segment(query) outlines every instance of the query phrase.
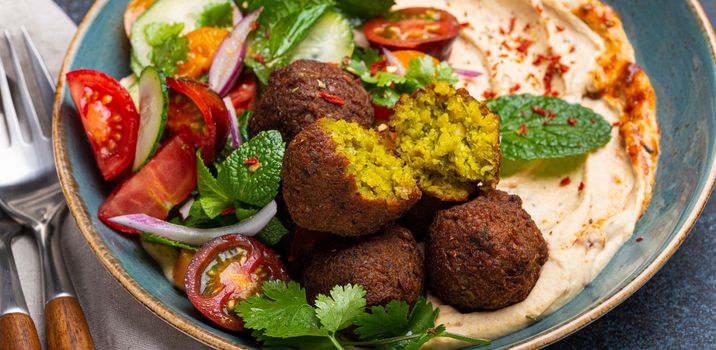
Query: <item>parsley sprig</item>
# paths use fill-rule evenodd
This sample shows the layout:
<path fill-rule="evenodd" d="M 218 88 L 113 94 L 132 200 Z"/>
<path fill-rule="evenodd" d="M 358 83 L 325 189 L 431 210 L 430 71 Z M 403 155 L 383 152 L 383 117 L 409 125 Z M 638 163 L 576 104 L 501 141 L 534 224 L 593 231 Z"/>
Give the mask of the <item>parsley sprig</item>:
<path fill-rule="evenodd" d="M 384 59 L 375 49 L 360 50 L 356 49 L 352 58 L 345 64 L 345 69 L 359 77 L 367 91 L 371 94 L 373 103 L 382 107 L 392 108 L 399 99 L 402 94 L 410 94 L 422 88 L 440 81 L 456 84 L 459 80 L 450 66 L 447 62 L 442 62 L 436 65 L 432 57 L 426 56 L 412 59 L 403 76 L 388 72 L 377 67 L 384 63 Z"/>
<path fill-rule="evenodd" d="M 385 306 L 374 306 L 366 311 L 365 289 L 358 285 L 335 286 L 328 295 L 319 294 L 315 301 L 315 307 L 308 303 L 305 290 L 296 282 L 268 281 L 263 284 L 263 294 L 251 297 L 235 307 L 235 311 L 244 321 L 245 327 L 254 330 L 253 335 L 263 344 L 264 348 L 313 349 L 343 349 L 347 346 L 372 348 L 384 350 L 391 349 L 415 350 L 431 339 L 437 337 L 447 337 L 478 345 L 489 345 L 490 341 L 468 337 L 447 332 L 443 325 L 434 325 L 439 311 L 423 298 L 419 299 L 411 309 L 406 302 L 394 300 Z M 355 327 L 353 332 L 358 336 L 358 340 L 351 340 L 344 337 L 341 332 L 350 327 Z"/>

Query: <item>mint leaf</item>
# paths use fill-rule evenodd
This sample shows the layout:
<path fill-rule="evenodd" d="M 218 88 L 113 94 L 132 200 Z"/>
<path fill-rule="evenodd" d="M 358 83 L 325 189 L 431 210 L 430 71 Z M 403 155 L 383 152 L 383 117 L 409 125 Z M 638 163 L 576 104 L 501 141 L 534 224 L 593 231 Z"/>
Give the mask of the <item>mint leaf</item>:
<path fill-rule="evenodd" d="M 233 17 L 232 8 L 230 2 L 226 1 L 227 2 L 219 3 L 209 4 L 204 8 L 197 21 L 197 28 L 206 27 L 216 27 L 218 28 L 231 27 L 233 23 Z"/>
<path fill-rule="evenodd" d="M 220 215 L 222 211 L 231 206 L 233 202 L 226 194 L 226 190 L 220 186 L 218 182 L 204 164 L 199 150 L 197 153 L 197 168 L 198 190 L 201 196 L 198 200 L 199 201 L 204 212 L 210 220 Z"/>
<path fill-rule="evenodd" d="M 152 47 L 152 51 L 150 57 L 154 65 L 168 76 L 174 76 L 177 70 L 176 66 L 178 62 L 182 62 L 187 59 L 188 47 L 188 41 L 186 37 L 180 35 L 184 27 L 184 23 L 167 24 L 169 23 L 150 23 L 144 30 L 144 34 L 147 41 Z"/>
<path fill-rule="evenodd" d="M 335 286 L 330 292 L 330 297 L 322 294 L 317 295 L 316 302 L 316 314 L 325 328 L 329 331 L 334 333 L 350 326 L 355 318 L 365 313 L 366 300 L 365 297 L 366 293 L 362 286 L 349 284 L 345 286 Z"/>
<path fill-rule="evenodd" d="M 238 220 L 244 220 L 249 218 L 258 212 L 260 209 L 249 207 L 250 208 L 240 206 L 236 206 L 235 209 L 235 216 L 236 216 Z"/>
<path fill-rule="evenodd" d="M 217 176 L 219 186 L 225 190 L 228 196 L 243 203 L 262 208 L 277 196 L 281 177 L 281 169 L 285 146 L 279 132 L 275 130 L 268 130 L 260 133 L 236 150 L 222 163 Z M 247 165 L 253 161 L 259 162 L 254 166 Z"/>
<path fill-rule="evenodd" d="M 308 304 L 305 290 L 297 283 L 292 281 L 287 284 L 282 281 L 268 281 L 263 284 L 263 294 L 251 297 L 237 305 L 234 311 L 243 319 L 245 327 L 261 331 L 264 336 L 279 338 L 287 338 L 305 336 L 326 336 L 328 331 L 320 328 L 320 324 L 313 307 Z"/>
<path fill-rule="evenodd" d="M 185 249 L 189 250 L 194 251 L 198 250 L 198 247 L 193 246 L 189 245 L 179 242 L 175 241 L 150 233 L 143 232 L 140 233 L 140 237 L 149 242 L 156 243 L 181 249 Z"/>
<path fill-rule="evenodd" d="M 269 246 L 279 243 L 282 238 L 289 232 L 275 216 L 264 228 L 263 230 L 256 235 L 256 239 Z"/>
<path fill-rule="evenodd" d="M 571 104 L 559 98 L 522 94 L 516 95 L 499 97 L 488 102 L 488 107 L 502 118 L 500 128 L 502 154 L 504 158 L 514 160 L 530 160 L 559 158 L 583 154 L 603 146 L 611 139 L 611 126 L 603 117 L 589 109 L 578 104 Z"/>
<path fill-rule="evenodd" d="M 374 0 L 370 1 L 360 0 L 336 0 L 337 6 L 339 8 L 349 15 L 363 19 L 371 19 L 375 17 L 382 16 L 389 12 L 391 7 L 395 4 L 395 0 Z"/>

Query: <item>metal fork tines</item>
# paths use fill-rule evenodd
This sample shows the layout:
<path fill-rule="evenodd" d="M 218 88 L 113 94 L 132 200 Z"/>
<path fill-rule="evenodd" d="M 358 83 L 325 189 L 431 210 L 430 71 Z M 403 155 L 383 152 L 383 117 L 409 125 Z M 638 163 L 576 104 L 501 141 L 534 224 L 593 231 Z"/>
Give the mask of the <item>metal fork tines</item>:
<path fill-rule="evenodd" d="M 49 130 L 50 117 L 40 118 L 32 100 L 39 100 L 45 105 L 40 108 L 48 112 L 54 93 L 50 78 L 38 53 L 27 32 L 22 28 L 22 34 L 41 99 L 33 99 L 24 74 L 19 53 L 14 44 L 9 31 L 5 31 L 6 43 L 12 63 L 15 80 L 15 97 L 19 102 L 22 113 L 18 113 L 5 67 L 0 57 L 0 91 L 9 146 L 0 149 L 0 205 L 13 219 L 34 231 L 40 255 L 40 263 L 43 273 L 43 297 L 45 301 L 46 332 L 49 349 L 57 348 L 53 342 L 72 341 L 68 348 L 78 349 L 93 348 L 87 326 L 76 298 L 75 292 L 60 253 L 59 234 L 53 225 L 53 217 L 66 206 L 55 169 L 51 138 L 42 130 Z M 55 315 L 51 310 L 64 311 L 79 310 L 79 315 Z M 55 318 L 64 319 L 75 324 L 54 325 Z M 81 338 L 78 343 L 66 338 L 68 334 Z M 77 347 L 85 343 L 89 347 Z"/>

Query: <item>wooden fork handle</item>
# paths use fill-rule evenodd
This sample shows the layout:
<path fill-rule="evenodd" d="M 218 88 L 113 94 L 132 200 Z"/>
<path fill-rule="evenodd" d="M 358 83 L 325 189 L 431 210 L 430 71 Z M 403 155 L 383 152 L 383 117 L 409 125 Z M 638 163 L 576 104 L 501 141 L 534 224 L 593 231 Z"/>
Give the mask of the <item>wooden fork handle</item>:
<path fill-rule="evenodd" d="M 41 350 L 41 347 L 36 328 L 33 321 L 29 315 L 22 313 L 17 312 L 10 313 L 0 316 L 0 350 Z"/>
<path fill-rule="evenodd" d="M 88 326 L 81 307 L 77 299 L 71 296 L 60 296 L 49 301 L 45 306 L 45 317 L 46 341 L 48 350 L 94 350 L 95 348 Z"/>

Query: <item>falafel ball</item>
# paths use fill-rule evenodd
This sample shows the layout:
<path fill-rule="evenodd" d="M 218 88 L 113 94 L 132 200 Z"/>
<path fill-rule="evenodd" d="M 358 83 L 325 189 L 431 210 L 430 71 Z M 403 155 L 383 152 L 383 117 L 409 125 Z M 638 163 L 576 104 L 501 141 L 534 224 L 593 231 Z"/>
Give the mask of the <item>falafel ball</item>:
<path fill-rule="evenodd" d="M 428 283 L 431 293 L 463 313 L 481 310 L 496 310 L 524 300 L 529 294 L 540 275 L 541 268 L 548 258 L 548 246 L 529 214 L 523 208 L 520 197 L 497 190 L 493 190 L 467 203 L 440 211 L 429 229 L 425 248 Z"/>
<path fill-rule="evenodd" d="M 410 304 L 414 303 L 422 293 L 424 282 L 423 257 L 410 231 L 401 227 L 394 226 L 384 229 L 380 234 L 359 238 L 351 238 L 335 237 L 319 245 L 307 262 L 301 276 L 301 284 L 306 290 L 310 301 L 318 294 L 328 294 L 334 286 L 350 284 L 363 286 L 366 291 L 367 306 L 384 305 L 392 300 L 402 300 Z"/>
<path fill-rule="evenodd" d="M 399 158 L 394 155 L 381 136 L 374 130 L 365 129 L 356 123 L 323 118 L 300 132 L 289 145 L 284 156 L 282 175 L 284 199 L 289 212 L 296 224 L 310 230 L 332 233 L 343 236 L 360 236 L 375 233 L 382 226 L 395 220 L 411 207 L 421 196 L 411 169 Z"/>
<path fill-rule="evenodd" d="M 253 117 L 249 120 L 249 127 L 252 135 L 265 130 L 277 130 L 281 132 L 284 141 L 288 142 L 304 128 L 320 118 L 342 119 L 356 122 L 365 127 L 371 127 L 374 121 L 374 111 L 371 104 L 371 98 L 360 83 L 355 82 L 353 77 L 336 66 L 326 63 L 309 60 L 298 60 L 285 67 L 278 69 L 271 74 L 267 87 L 262 94 Z"/>
<path fill-rule="evenodd" d="M 486 189 L 495 188 L 499 180 L 499 171 L 501 158 L 499 129 L 500 119 L 488 109 L 486 102 L 477 100 L 471 97 L 466 89 L 455 89 L 445 82 L 439 82 L 434 85 L 418 91 L 412 95 L 403 95 L 395 107 L 395 112 L 389 121 L 396 133 L 396 149 L 401 158 L 414 169 L 418 177 L 419 186 L 425 193 L 444 201 L 457 202 L 466 201 L 471 193 L 480 188 Z"/>

